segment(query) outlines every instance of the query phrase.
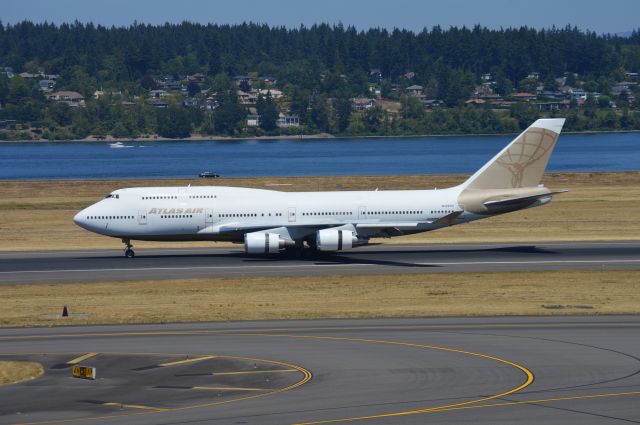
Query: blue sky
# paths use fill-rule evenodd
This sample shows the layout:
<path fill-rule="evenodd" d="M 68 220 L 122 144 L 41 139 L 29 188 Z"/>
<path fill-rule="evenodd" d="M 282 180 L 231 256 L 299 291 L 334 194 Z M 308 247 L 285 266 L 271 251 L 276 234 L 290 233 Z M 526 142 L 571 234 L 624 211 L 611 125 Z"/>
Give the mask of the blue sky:
<path fill-rule="evenodd" d="M 236 23 L 251 21 L 291 27 L 302 24 L 309 25 L 320 22 L 339 23 L 356 26 L 359 30 L 371 27 L 404 28 L 418 31 L 423 28 L 438 25 L 444 27 L 480 24 L 492 28 L 527 25 L 537 28 L 572 25 L 602 33 L 617 33 L 640 28 L 640 1 L 635 0 L 455 0 L 256 0 L 224 1 L 220 0 L 0 0 L 1 10 L 0 19 L 7 24 L 26 19 L 39 22 L 46 21 L 58 23 L 78 20 L 82 22 L 90 21 L 106 25 L 127 25 L 135 21 L 150 23 L 179 22 L 185 20 L 206 23 Z"/>

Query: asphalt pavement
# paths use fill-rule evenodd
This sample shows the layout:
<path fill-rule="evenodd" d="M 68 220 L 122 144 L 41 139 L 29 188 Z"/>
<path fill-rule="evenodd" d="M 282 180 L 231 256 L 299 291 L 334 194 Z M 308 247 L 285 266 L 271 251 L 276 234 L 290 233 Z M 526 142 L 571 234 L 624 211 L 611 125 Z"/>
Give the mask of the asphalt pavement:
<path fill-rule="evenodd" d="M 383 274 L 414 273 L 584 269 L 589 270 L 640 269 L 640 241 L 617 242 L 503 243 L 460 244 L 370 245 L 347 252 L 310 255 L 300 258 L 285 255 L 259 256 L 245 256 L 241 245 L 236 248 L 136 249 L 136 258 L 125 258 L 121 250 L 17 252 L 0 252 L 0 284 L 31 283 L 60 283 L 139 280 L 144 279 L 178 279 L 224 277 L 353 274 Z"/>
<path fill-rule="evenodd" d="M 0 357 L 41 361 L 47 368 L 43 377 L 22 384 L 0 387 L 0 423 L 25 423 L 160 424 L 309 424 L 332 423 L 395 424 L 593 424 L 640 423 L 640 317 L 522 317 L 517 318 L 350 320 L 255 322 L 14 329 L 0 329 Z M 69 361 L 98 368 L 98 380 L 88 381 L 70 377 Z M 267 370 L 292 370 L 271 373 Z"/>

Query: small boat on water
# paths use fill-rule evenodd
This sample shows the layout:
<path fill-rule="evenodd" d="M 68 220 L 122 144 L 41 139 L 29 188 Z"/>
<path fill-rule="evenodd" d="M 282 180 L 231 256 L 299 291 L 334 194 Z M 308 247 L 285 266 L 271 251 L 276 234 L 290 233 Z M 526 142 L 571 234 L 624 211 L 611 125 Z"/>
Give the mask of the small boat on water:
<path fill-rule="evenodd" d="M 116 143 L 111 143 L 109 144 L 110 148 L 132 148 L 135 146 L 131 145 L 125 145 L 121 142 L 114 142 Z"/>

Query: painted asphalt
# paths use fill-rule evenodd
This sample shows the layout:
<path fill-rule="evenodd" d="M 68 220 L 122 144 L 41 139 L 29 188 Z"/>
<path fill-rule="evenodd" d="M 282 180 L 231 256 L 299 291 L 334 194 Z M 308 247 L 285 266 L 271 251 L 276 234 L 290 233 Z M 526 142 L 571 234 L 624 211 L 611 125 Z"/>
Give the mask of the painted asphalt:
<path fill-rule="evenodd" d="M 28 382 L 0 388 L 0 400 L 11 400 L 0 407 L 0 423 L 14 423 L 177 424 L 304 424 L 339 423 L 387 424 L 587 424 L 640 423 L 640 317 L 545 317 L 527 318 L 346 320 L 164 325 L 108 326 L 0 330 L 0 355 L 42 361 L 46 368 L 44 377 Z M 71 378 L 67 363 L 81 356 L 80 364 L 98 367 L 98 379 L 92 382 Z M 214 375 L 220 373 L 282 368 L 299 370 L 272 374 L 269 381 L 262 375 Z M 255 363 L 247 358 L 267 359 L 271 362 Z M 238 390 L 249 385 L 258 391 Z M 211 387 L 215 390 L 201 390 L 194 387 Z"/>
<path fill-rule="evenodd" d="M 540 270 L 591 269 L 603 270 L 614 269 L 640 269 L 640 241 L 621 242 L 508 243 L 478 244 L 377 245 L 361 247 L 351 252 L 316 255 L 299 259 L 280 255 L 264 257 L 246 257 L 241 248 L 155 249 L 137 249 L 135 259 L 126 259 L 119 250 L 95 251 L 0 252 L 0 284 L 31 283 L 59 283 L 138 280 L 145 279 L 175 279 L 224 277 L 351 274 L 376 274 Z"/>

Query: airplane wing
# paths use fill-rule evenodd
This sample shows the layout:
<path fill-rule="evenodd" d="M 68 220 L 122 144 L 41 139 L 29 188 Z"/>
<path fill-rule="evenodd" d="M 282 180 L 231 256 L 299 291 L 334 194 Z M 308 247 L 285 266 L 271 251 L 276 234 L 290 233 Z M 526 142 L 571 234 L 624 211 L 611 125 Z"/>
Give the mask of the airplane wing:
<path fill-rule="evenodd" d="M 558 191 L 545 193 L 527 196 L 517 197 L 509 197 L 502 199 L 490 200 L 483 203 L 488 209 L 495 208 L 508 207 L 523 204 L 529 202 L 534 202 L 540 199 L 552 196 L 557 194 L 564 193 L 568 192 L 568 190 L 560 190 Z"/>

